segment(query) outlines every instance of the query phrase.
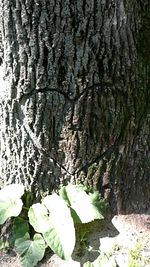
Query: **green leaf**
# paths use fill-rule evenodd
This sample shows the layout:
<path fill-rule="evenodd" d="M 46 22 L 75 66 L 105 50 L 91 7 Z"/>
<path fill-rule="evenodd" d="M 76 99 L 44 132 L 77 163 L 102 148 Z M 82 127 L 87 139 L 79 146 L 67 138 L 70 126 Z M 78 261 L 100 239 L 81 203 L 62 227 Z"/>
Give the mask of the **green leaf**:
<path fill-rule="evenodd" d="M 0 224 L 3 224 L 8 218 L 13 216 L 15 217 L 19 215 L 21 211 L 23 204 L 20 198 L 24 193 L 24 189 L 23 185 L 16 184 L 12 184 L 5 187 L 1 190 L 0 191 Z"/>
<path fill-rule="evenodd" d="M 36 232 L 43 233 L 49 230 L 50 226 L 50 220 L 48 216 L 48 211 L 46 207 L 42 204 L 38 203 L 37 204 L 33 204 L 30 208 L 28 214 L 30 224 L 32 225 Z"/>
<path fill-rule="evenodd" d="M 75 225 L 76 224 L 81 224 L 82 223 L 80 219 L 75 210 L 70 207 L 71 215 L 73 219 Z"/>
<path fill-rule="evenodd" d="M 94 267 L 94 266 L 90 261 L 86 261 L 88 262 L 84 263 L 83 267 Z"/>
<path fill-rule="evenodd" d="M 4 187 L 4 188 L 0 190 L 0 197 L 4 198 L 5 197 L 9 197 L 11 194 L 11 198 L 16 199 L 21 198 L 21 197 L 24 193 L 24 186 L 19 184 L 11 184 Z"/>
<path fill-rule="evenodd" d="M 17 239 L 15 243 L 16 251 L 19 255 L 22 266 L 23 267 L 31 267 L 36 266 L 37 263 L 43 258 L 45 251 L 45 242 L 43 238 L 40 234 L 35 234 L 33 240 L 30 240 L 30 237 L 28 233 L 27 233 L 25 237 Z"/>
<path fill-rule="evenodd" d="M 43 199 L 43 203 L 47 208 L 50 213 L 50 222 L 51 220 L 50 226 L 50 230 L 45 233 L 43 233 L 44 238 L 47 243 L 56 254 L 60 257 L 65 260 L 69 259 L 73 251 L 75 244 L 75 231 L 72 217 L 70 211 L 65 202 L 61 197 L 56 194 L 54 194 L 46 197 Z"/>
<path fill-rule="evenodd" d="M 15 218 L 13 222 L 12 234 L 11 243 L 13 245 L 14 245 L 17 239 L 22 238 L 26 235 L 27 232 L 29 232 L 29 225 L 27 221 L 23 220 L 24 219 L 17 217 L 19 218 Z"/>
<path fill-rule="evenodd" d="M 83 189 L 79 187 L 79 188 L 73 185 L 69 185 L 64 188 L 66 199 L 68 199 L 72 209 L 74 209 L 76 213 L 80 219 L 82 223 L 87 223 L 94 220 L 95 219 L 103 219 L 103 215 L 102 215 L 97 207 L 94 202 L 90 195 L 87 194 Z"/>
<path fill-rule="evenodd" d="M 105 210 L 105 206 L 104 201 L 102 198 L 100 193 L 98 192 L 100 191 L 95 191 L 93 192 L 88 194 L 90 198 L 90 200 L 92 204 L 96 209 L 97 207 L 97 209 L 100 213 L 102 215 L 102 219 L 104 218 L 102 214 L 104 214 Z"/>
<path fill-rule="evenodd" d="M 69 185 L 61 187 L 59 191 L 59 195 L 64 199 L 68 206 L 71 206 L 70 200 L 68 194 L 67 190 L 68 186 L 71 186 Z M 76 188 L 77 191 L 86 191 L 87 188 L 85 186 L 81 185 L 70 185 L 75 188 Z"/>
<path fill-rule="evenodd" d="M 71 206 L 71 204 L 68 197 L 66 189 L 66 186 L 64 186 L 60 188 L 59 192 L 59 196 L 65 201 L 68 206 Z"/>

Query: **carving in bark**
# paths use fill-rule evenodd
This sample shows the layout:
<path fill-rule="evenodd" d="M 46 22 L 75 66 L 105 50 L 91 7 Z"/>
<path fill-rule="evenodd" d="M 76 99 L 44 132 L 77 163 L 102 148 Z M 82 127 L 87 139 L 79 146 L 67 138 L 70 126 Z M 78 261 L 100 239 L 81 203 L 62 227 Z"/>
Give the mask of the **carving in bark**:
<path fill-rule="evenodd" d="M 145 11 L 146 1 L 130 0 L 115 0 L 111 1 L 89 0 L 66 1 L 58 0 L 1 0 L 1 18 L 4 59 L 5 81 L 0 90 L 0 115 L 1 135 L 0 170 L 1 184 L 16 182 L 22 183 L 28 188 L 39 194 L 44 191 L 51 191 L 68 182 L 85 184 L 99 189 L 103 194 L 112 208 L 119 211 L 146 209 L 150 201 L 148 189 L 150 185 L 149 156 L 149 116 L 148 85 L 149 63 L 141 52 L 144 31 L 145 21 L 149 23 Z M 144 53 L 150 48 L 145 47 Z"/>

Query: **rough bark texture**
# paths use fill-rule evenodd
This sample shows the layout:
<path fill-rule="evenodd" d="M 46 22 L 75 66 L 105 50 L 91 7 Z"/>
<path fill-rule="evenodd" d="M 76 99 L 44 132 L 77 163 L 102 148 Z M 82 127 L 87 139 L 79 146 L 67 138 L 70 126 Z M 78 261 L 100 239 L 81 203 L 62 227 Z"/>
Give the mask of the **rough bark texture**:
<path fill-rule="evenodd" d="M 149 188 L 150 184 L 149 141 L 149 103 L 148 99 L 149 69 L 148 50 L 147 42 L 143 53 L 142 41 L 149 30 L 143 30 L 149 21 L 145 8 L 146 1 L 142 3 L 137 0 L 75 0 L 1 0 L 2 24 L 2 30 L 4 49 L 5 82 L 0 94 L 0 114 L 1 134 L 0 173 L 2 184 L 16 182 L 23 183 L 28 188 L 37 192 L 50 191 L 69 181 L 76 183 L 84 183 L 100 190 L 106 198 L 109 205 L 119 212 L 146 210 L 150 202 Z"/>

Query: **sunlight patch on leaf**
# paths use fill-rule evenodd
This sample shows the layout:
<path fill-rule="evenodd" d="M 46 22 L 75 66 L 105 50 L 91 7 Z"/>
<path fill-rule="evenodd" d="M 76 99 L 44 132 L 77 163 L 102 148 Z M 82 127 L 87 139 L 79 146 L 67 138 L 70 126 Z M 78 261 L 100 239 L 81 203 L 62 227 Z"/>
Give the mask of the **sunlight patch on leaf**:
<path fill-rule="evenodd" d="M 63 259 L 69 259 L 73 251 L 75 244 L 75 232 L 73 220 L 71 216 L 70 210 L 67 206 L 65 202 L 61 197 L 56 194 L 55 194 L 48 196 L 43 199 L 43 203 L 47 208 L 49 210 L 50 216 L 51 225 L 49 231 L 43 234 L 45 240 L 55 253 L 56 253 Z"/>
<path fill-rule="evenodd" d="M 15 217 L 19 215 L 22 209 L 23 204 L 21 199 L 20 199 L 21 197 L 24 193 L 24 189 L 23 185 L 15 184 L 11 184 L 0 190 L 0 224 L 2 224 L 9 218 L 13 216 Z"/>
<path fill-rule="evenodd" d="M 61 191 L 61 195 L 66 197 L 64 198 L 70 203 L 72 210 L 73 208 L 80 219 L 82 223 L 87 223 L 94 220 L 95 219 L 102 219 L 104 218 L 100 211 L 99 207 L 98 209 L 97 203 L 94 202 L 94 197 L 92 197 L 92 194 L 88 195 L 80 186 L 79 188 L 73 185 L 69 185 L 65 187 L 64 186 L 63 193 Z"/>
<path fill-rule="evenodd" d="M 50 221 L 48 215 L 48 211 L 46 207 L 42 204 L 38 203 L 37 204 L 33 204 L 30 208 L 28 214 L 30 224 L 32 225 L 36 232 L 43 233 L 49 230 L 50 226 Z"/>

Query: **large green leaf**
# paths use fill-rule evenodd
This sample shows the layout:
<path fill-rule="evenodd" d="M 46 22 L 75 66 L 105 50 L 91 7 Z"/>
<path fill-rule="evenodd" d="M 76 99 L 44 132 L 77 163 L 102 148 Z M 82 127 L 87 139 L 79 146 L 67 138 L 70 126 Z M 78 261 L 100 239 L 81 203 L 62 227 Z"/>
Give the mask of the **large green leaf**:
<path fill-rule="evenodd" d="M 59 195 L 64 199 L 68 206 L 71 206 L 70 199 L 69 200 L 68 189 L 67 191 L 69 185 L 65 186 L 62 186 L 59 191 Z M 76 188 L 77 191 L 84 191 L 85 192 L 87 188 L 85 186 L 81 185 L 70 185 L 75 188 Z"/>
<path fill-rule="evenodd" d="M 33 204 L 30 208 L 28 214 L 30 224 L 32 225 L 36 232 L 43 233 L 49 230 L 50 228 L 50 220 L 48 216 L 48 211 L 46 207 L 42 204 L 38 203 L 37 204 Z"/>
<path fill-rule="evenodd" d="M 48 196 L 43 199 L 43 203 L 47 208 L 50 214 L 50 220 L 51 222 L 49 231 L 43 234 L 44 238 L 47 243 L 56 254 L 60 257 L 65 260 L 69 259 L 73 251 L 75 244 L 75 232 L 73 220 L 71 216 L 71 215 L 70 211 L 65 202 L 61 197 L 56 194 L 55 194 Z"/>
<path fill-rule="evenodd" d="M 8 218 L 13 216 L 15 217 L 19 215 L 21 211 L 23 204 L 20 198 L 24 193 L 24 189 L 23 185 L 16 184 L 12 184 L 5 187 L 1 190 L 0 191 L 0 224 L 3 224 Z"/>
<path fill-rule="evenodd" d="M 95 204 L 95 200 L 94 196 L 92 199 L 91 195 L 89 195 L 84 191 L 82 187 L 80 187 L 72 185 L 67 185 L 60 194 L 63 198 L 64 196 L 68 203 L 70 203 L 71 208 L 75 210 L 76 213 L 80 219 L 82 223 L 87 223 L 94 220 L 95 219 L 103 219 L 103 216 L 100 211 L 98 207 L 97 202 Z"/>
<path fill-rule="evenodd" d="M 30 240 L 30 237 L 28 233 L 22 238 L 20 238 L 16 240 L 15 245 L 16 251 L 19 255 L 22 267 L 31 267 L 36 266 L 37 263 L 43 258 L 45 251 L 45 242 L 43 238 L 40 234 L 35 234 L 33 240 Z"/>
<path fill-rule="evenodd" d="M 4 198 L 7 197 L 11 196 L 11 198 L 16 199 L 21 198 L 21 197 L 24 193 L 24 186 L 19 184 L 11 184 L 4 187 L 4 188 L 0 190 L 0 197 Z"/>
<path fill-rule="evenodd" d="M 13 247 L 17 239 L 22 238 L 26 235 L 27 232 L 29 232 L 29 223 L 21 218 L 18 217 L 14 219 L 13 224 L 12 233 L 11 244 Z"/>
<path fill-rule="evenodd" d="M 95 206 L 100 213 L 100 214 L 103 214 L 105 213 L 105 205 L 104 201 L 101 196 L 101 194 L 97 191 L 93 191 L 92 193 L 88 192 L 90 193 L 88 194 L 90 198 L 90 200 L 93 206 Z M 103 215 L 102 216 L 103 219 Z"/>

